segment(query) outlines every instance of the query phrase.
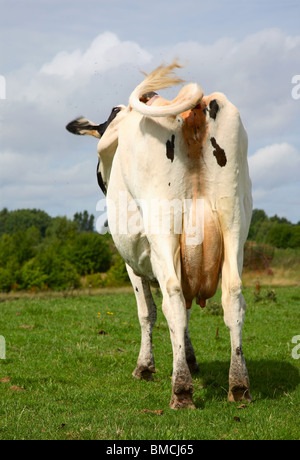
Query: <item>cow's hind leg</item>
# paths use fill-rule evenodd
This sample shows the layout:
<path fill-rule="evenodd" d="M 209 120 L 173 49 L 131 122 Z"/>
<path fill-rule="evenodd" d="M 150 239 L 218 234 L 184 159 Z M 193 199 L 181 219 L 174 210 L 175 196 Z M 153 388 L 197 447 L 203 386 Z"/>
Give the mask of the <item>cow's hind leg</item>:
<path fill-rule="evenodd" d="M 226 326 L 230 329 L 231 345 L 231 359 L 229 375 L 229 389 L 228 398 L 230 402 L 245 400 L 252 400 L 250 393 L 250 384 L 242 347 L 242 329 L 244 321 L 246 306 L 245 300 L 242 293 L 242 284 L 240 276 L 241 268 L 237 266 L 241 265 L 242 255 L 238 253 L 244 249 L 241 247 L 235 251 L 234 242 L 225 237 L 224 239 L 225 251 L 225 256 L 222 271 L 222 303 L 224 311 L 224 319 Z M 238 262 L 240 259 L 240 264 Z"/>
<path fill-rule="evenodd" d="M 187 330 L 187 317 L 185 303 L 179 282 L 176 278 L 169 278 L 166 288 L 166 292 L 163 292 L 163 311 L 168 322 L 172 344 L 173 354 L 172 395 L 170 405 L 171 409 L 191 408 L 195 408 L 193 401 L 193 384 L 191 375 L 187 360 L 186 350 Z"/>
<path fill-rule="evenodd" d="M 189 329 L 188 329 L 191 312 L 191 309 L 187 309 L 187 326 L 185 334 L 185 340 L 186 358 L 189 369 L 191 373 L 191 374 L 195 374 L 199 371 L 199 367 L 197 363 L 195 353 L 191 341 L 189 334 Z"/>
<path fill-rule="evenodd" d="M 153 380 L 153 373 L 155 373 L 155 365 L 152 346 L 152 333 L 157 317 L 157 311 L 155 303 L 153 299 L 149 283 L 133 273 L 131 268 L 127 265 L 127 270 L 135 293 L 138 309 L 138 315 L 141 328 L 141 344 L 140 351 L 136 367 L 132 374 L 135 378 L 147 380 Z"/>

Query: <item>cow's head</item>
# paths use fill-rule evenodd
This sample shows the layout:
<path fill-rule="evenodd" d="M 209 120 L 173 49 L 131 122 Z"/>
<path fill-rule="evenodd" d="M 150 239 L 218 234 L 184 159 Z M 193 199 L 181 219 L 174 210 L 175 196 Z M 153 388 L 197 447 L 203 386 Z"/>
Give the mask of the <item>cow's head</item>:
<path fill-rule="evenodd" d="M 102 137 L 109 126 L 115 119 L 117 117 L 118 113 L 125 109 L 125 106 L 120 105 L 113 108 L 109 117 L 104 123 L 98 125 L 90 121 L 84 117 L 80 117 L 70 122 L 66 127 L 67 130 L 72 133 L 78 135 L 91 135 L 99 139 Z"/>
<path fill-rule="evenodd" d="M 80 117 L 70 122 L 66 127 L 67 130 L 72 133 L 78 135 L 90 135 L 100 139 L 98 145 L 98 155 L 97 176 L 98 184 L 105 195 L 107 190 L 112 162 L 118 145 L 118 132 L 117 128 L 119 123 L 124 117 L 127 112 L 125 105 L 120 105 L 113 108 L 109 117 L 103 124 L 95 124 L 84 117 Z"/>

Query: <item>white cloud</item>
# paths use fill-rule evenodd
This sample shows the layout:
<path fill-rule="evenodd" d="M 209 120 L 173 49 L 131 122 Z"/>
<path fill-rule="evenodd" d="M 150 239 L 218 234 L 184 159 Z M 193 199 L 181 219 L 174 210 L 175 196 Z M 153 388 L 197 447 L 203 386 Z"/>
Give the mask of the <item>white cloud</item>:
<path fill-rule="evenodd" d="M 268 191 L 281 187 L 286 184 L 290 184 L 295 182 L 300 181 L 300 152 L 294 147 L 287 143 L 283 143 L 279 144 L 273 144 L 260 149 L 253 155 L 249 159 L 249 165 L 253 186 L 255 188 L 257 188 L 261 194 L 263 190 Z"/>
<path fill-rule="evenodd" d="M 119 67 L 123 64 L 145 64 L 151 60 L 151 55 L 145 50 L 140 47 L 137 43 L 129 41 L 121 42 L 116 35 L 110 32 L 106 32 L 96 37 L 92 42 L 89 48 L 83 51 L 77 49 L 72 52 L 63 51 L 57 54 L 51 62 L 43 65 L 40 72 L 49 75 L 56 75 L 67 79 L 78 78 L 85 76 L 89 77 L 94 74 L 107 72 L 110 69 Z"/>
<path fill-rule="evenodd" d="M 1 167 L 0 172 L 1 196 L 0 207 L 7 206 L 8 201 L 10 204 L 9 208 L 15 209 L 31 207 L 34 208 L 38 207 L 54 214 L 60 213 L 72 216 L 77 210 L 86 209 L 94 213 L 96 208 L 96 203 L 101 194 L 96 181 L 96 153 L 95 158 L 91 155 L 89 159 L 74 163 L 66 164 L 63 162 L 59 165 L 52 162 L 50 158 L 42 159 L 40 155 L 36 153 L 29 156 L 14 152 L 8 151 L 0 153 L 0 163 Z"/>
<path fill-rule="evenodd" d="M 260 149 L 253 155 L 249 159 L 249 166 L 253 187 L 253 191 L 254 207 L 266 210 L 268 215 L 278 215 L 282 217 L 286 217 L 294 223 L 298 222 L 300 219 L 299 211 L 300 207 L 300 197 L 299 193 L 300 183 L 300 151 L 293 146 L 287 143 L 269 145 Z"/>

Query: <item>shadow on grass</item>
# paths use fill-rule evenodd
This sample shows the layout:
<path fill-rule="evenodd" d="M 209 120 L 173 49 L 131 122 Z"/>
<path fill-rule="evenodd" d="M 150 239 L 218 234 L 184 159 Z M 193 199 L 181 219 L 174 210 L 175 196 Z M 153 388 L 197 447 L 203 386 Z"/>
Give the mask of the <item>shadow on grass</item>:
<path fill-rule="evenodd" d="M 299 368 L 289 363 L 277 360 L 263 360 L 246 360 L 250 382 L 250 389 L 253 399 L 257 398 L 278 399 L 285 395 L 288 392 L 293 392 L 300 383 Z M 229 362 L 224 361 L 203 362 L 199 361 L 199 372 L 193 376 L 194 383 L 197 393 L 202 391 L 205 393 L 204 400 L 209 400 L 217 398 L 224 398 L 228 389 Z"/>

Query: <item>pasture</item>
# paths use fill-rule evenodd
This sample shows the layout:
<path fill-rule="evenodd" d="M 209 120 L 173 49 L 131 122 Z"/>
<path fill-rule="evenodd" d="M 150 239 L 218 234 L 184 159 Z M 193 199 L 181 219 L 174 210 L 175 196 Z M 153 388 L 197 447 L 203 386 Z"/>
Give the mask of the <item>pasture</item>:
<path fill-rule="evenodd" d="M 0 306 L 0 334 L 6 339 L 6 359 L 0 360 L 0 440 L 23 439 L 79 440 L 88 439 L 113 440 L 233 440 L 300 439 L 300 412 L 299 361 L 292 354 L 293 347 L 292 338 L 300 334 L 300 287 L 275 287 L 273 292 L 263 287 L 258 296 L 253 287 L 247 287 L 244 293 L 248 305 L 243 334 L 243 349 L 249 373 L 253 402 L 249 404 L 227 403 L 228 375 L 230 356 L 230 338 L 220 310 L 220 290 L 205 310 L 193 304 L 190 328 L 190 333 L 200 369 L 194 380 L 196 410 L 172 411 L 169 407 L 171 389 L 172 353 L 168 327 L 161 310 L 161 296 L 154 290 L 158 309 L 158 318 L 153 335 L 156 370 L 154 382 L 139 381 L 132 377 L 139 351 L 140 332 L 134 295 L 131 290 L 94 295 L 66 296 L 52 294 L 44 297 L 22 295 L 16 300 L 3 296 Z"/>

